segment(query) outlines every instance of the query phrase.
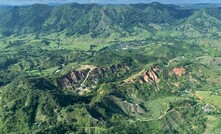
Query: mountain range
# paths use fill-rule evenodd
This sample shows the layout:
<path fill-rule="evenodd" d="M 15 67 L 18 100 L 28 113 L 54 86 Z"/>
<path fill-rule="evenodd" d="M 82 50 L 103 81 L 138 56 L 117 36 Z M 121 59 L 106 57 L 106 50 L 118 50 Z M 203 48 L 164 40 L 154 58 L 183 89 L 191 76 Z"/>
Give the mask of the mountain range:
<path fill-rule="evenodd" d="M 25 6 L 0 6 L 0 133 L 49 134 L 91 133 L 100 134 L 124 133 L 139 134 L 153 133 L 172 134 L 180 133 L 189 134 L 217 134 L 221 132 L 221 105 L 221 61 L 221 48 L 220 44 L 221 32 L 221 9 L 207 4 L 205 8 L 200 5 L 191 6 L 183 5 L 168 5 L 155 2 L 147 4 L 111 5 L 93 4 L 80 4 L 76 3 L 53 5 L 36 4 Z"/>
<path fill-rule="evenodd" d="M 209 18 L 220 19 L 220 8 L 212 9 L 181 9 L 177 6 L 165 5 L 156 2 L 149 4 L 137 4 L 118 6 L 105 5 L 87 4 L 83 5 L 75 3 L 64 5 L 56 6 L 52 6 L 37 4 L 29 6 L 3 7 L 0 8 L 0 34 L 7 36 L 15 34 L 17 35 L 26 34 L 51 34 L 55 32 L 58 33 L 64 33 L 69 36 L 86 34 L 90 34 L 93 38 L 100 35 L 106 36 L 110 36 L 113 32 L 123 34 L 122 30 L 127 33 L 132 33 L 135 26 L 145 30 L 150 31 L 154 29 L 148 24 L 155 24 L 160 25 L 163 27 L 168 27 L 173 28 L 178 26 L 190 22 L 185 22 L 197 17 L 196 14 L 200 14 L 205 13 Z M 193 28 L 200 26 L 195 22 L 191 23 Z M 220 28 L 218 25 L 214 25 L 216 27 Z M 195 29 L 198 30 L 206 30 L 204 29 Z"/>

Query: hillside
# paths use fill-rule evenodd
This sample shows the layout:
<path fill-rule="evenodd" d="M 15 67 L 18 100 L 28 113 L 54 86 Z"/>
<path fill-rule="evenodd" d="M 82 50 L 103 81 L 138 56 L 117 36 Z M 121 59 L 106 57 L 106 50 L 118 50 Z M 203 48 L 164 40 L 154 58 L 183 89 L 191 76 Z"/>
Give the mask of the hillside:
<path fill-rule="evenodd" d="M 64 32 L 68 35 L 83 34 L 93 34 L 90 36 L 95 36 L 103 34 L 111 34 L 112 32 L 116 32 L 120 33 L 121 30 L 129 32 L 136 26 L 147 29 L 149 23 L 166 24 L 173 25 L 183 19 L 191 15 L 192 14 L 190 10 L 181 10 L 171 7 L 166 6 L 159 3 L 130 5 L 126 6 L 100 6 L 92 4 L 86 5 L 82 5 L 75 3 L 66 5 L 56 6 L 39 5 L 39 4 L 30 6 L 20 7 L 14 7 L 6 12 L 1 17 L 0 30 L 3 35 L 22 34 L 31 34 L 35 33 L 44 34 L 50 34 L 54 32 Z"/>
<path fill-rule="evenodd" d="M 220 8 L 182 9 L 178 6 L 161 4 L 156 2 L 148 4 L 114 5 L 79 4 L 75 3 L 63 5 L 45 5 L 37 4 L 29 6 L 5 7 L 0 7 L 0 133 L 31 133 L 35 134 L 46 133 L 60 134 L 79 133 L 139 133 L 143 134 L 150 133 L 192 133 L 196 134 L 219 133 L 221 126 L 220 119 L 221 111 L 219 103 L 221 92 L 221 61 L 221 48 L 220 44 L 221 28 Z"/>

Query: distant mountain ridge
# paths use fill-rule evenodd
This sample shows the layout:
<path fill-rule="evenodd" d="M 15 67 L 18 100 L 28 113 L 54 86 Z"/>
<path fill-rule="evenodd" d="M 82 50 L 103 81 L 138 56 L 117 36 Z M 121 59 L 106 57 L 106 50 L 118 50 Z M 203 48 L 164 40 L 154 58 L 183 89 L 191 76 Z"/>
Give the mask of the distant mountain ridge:
<path fill-rule="evenodd" d="M 161 24 L 161 23 L 173 25 L 183 19 L 188 17 L 193 14 L 191 10 L 182 10 L 155 2 L 150 4 L 141 4 L 121 5 L 117 6 L 107 5 L 85 4 L 80 4 L 74 3 L 65 5 L 55 6 L 51 6 L 39 4 L 28 6 L 15 7 L 6 9 L 5 13 L 0 16 L 0 31 L 3 35 L 8 36 L 13 34 L 36 33 L 40 33 L 49 34 L 54 32 L 58 32 L 65 31 L 67 35 L 84 34 L 91 34 L 95 36 L 105 33 L 108 34 L 113 31 L 116 32 L 119 30 L 122 31 L 131 31 L 134 26 L 140 27 L 144 29 L 148 29 L 148 23 L 154 23 Z"/>
<path fill-rule="evenodd" d="M 183 24 L 189 23 L 194 26 L 198 27 L 198 25 L 192 21 L 187 21 L 197 12 L 204 12 L 211 17 L 220 20 L 220 8 L 202 9 L 181 9 L 177 6 L 173 5 L 167 5 L 155 2 L 148 4 L 141 4 L 119 5 L 116 6 L 112 5 L 83 4 L 74 3 L 62 5 L 50 5 L 36 4 L 29 6 L 25 6 L 3 7 L 0 8 L 0 33 L 4 36 L 27 34 L 42 34 L 46 35 L 54 33 L 65 33 L 66 36 L 80 35 L 84 35 L 88 34 L 92 37 L 102 36 L 107 37 L 114 33 L 121 34 L 123 37 L 124 33 L 133 33 L 135 27 L 145 30 L 150 32 L 154 30 L 149 24 L 155 24 L 171 28 L 176 27 Z M 202 15 L 197 17 L 203 17 Z"/>
<path fill-rule="evenodd" d="M 188 9 L 173 5 L 167 5 L 155 2 L 148 4 L 114 5 L 80 4 L 76 3 L 61 5 L 51 5 L 37 4 L 26 6 L 0 7 L 0 134 L 14 133 L 55 134 L 68 134 L 72 133 L 81 134 L 113 134 L 117 133 L 142 134 L 147 132 L 155 134 L 188 134 L 217 133 L 221 132 L 221 78 L 221 44 L 221 8 Z"/>

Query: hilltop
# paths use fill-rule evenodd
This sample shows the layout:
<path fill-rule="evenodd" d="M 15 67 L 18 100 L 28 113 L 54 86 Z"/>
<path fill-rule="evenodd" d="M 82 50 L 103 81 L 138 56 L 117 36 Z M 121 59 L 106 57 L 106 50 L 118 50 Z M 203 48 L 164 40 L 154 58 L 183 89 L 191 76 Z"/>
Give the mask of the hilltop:
<path fill-rule="evenodd" d="M 197 133 L 220 133 L 220 121 L 221 110 L 219 105 L 221 92 L 221 68 L 221 54 L 220 37 L 221 23 L 220 8 L 187 9 L 172 5 L 166 5 L 157 2 L 148 4 L 112 5 L 82 4 L 74 3 L 62 5 L 48 5 L 38 4 L 26 6 L 0 7 L 0 133 L 111 133 Z"/>
<path fill-rule="evenodd" d="M 105 5 L 87 4 L 82 5 L 75 3 L 65 5 L 57 6 L 52 6 L 37 4 L 29 6 L 25 6 L 9 8 L 0 17 L 1 18 L 0 29 L 1 33 L 6 36 L 11 35 L 32 34 L 34 33 L 41 34 L 64 33 L 69 36 L 86 34 L 90 34 L 93 38 L 99 35 L 110 36 L 110 34 L 114 32 L 122 34 L 121 30 L 122 31 L 130 33 L 132 32 L 135 26 L 146 30 L 151 28 L 147 25 L 151 23 L 162 24 L 175 25 L 182 20 L 190 16 L 193 13 L 189 10 L 182 10 L 178 9 L 158 3 L 144 4 L 137 4 L 118 6 Z"/>

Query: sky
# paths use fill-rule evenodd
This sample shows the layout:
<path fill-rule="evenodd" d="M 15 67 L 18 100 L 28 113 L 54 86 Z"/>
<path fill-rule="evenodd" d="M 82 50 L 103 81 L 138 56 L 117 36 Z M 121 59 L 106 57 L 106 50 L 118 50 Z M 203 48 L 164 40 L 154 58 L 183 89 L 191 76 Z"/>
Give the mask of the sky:
<path fill-rule="evenodd" d="M 50 3 L 70 3 L 74 2 L 81 3 L 93 3 L 110 4 L 126 4 L 139 3 L 143 3 L 158 2 L 167 4 L 188 3 L 221 3 L 221 0 L 0 0 L 0 4 L 18 5 L 23 5 L 39 3 L 45 4 Z"/>

